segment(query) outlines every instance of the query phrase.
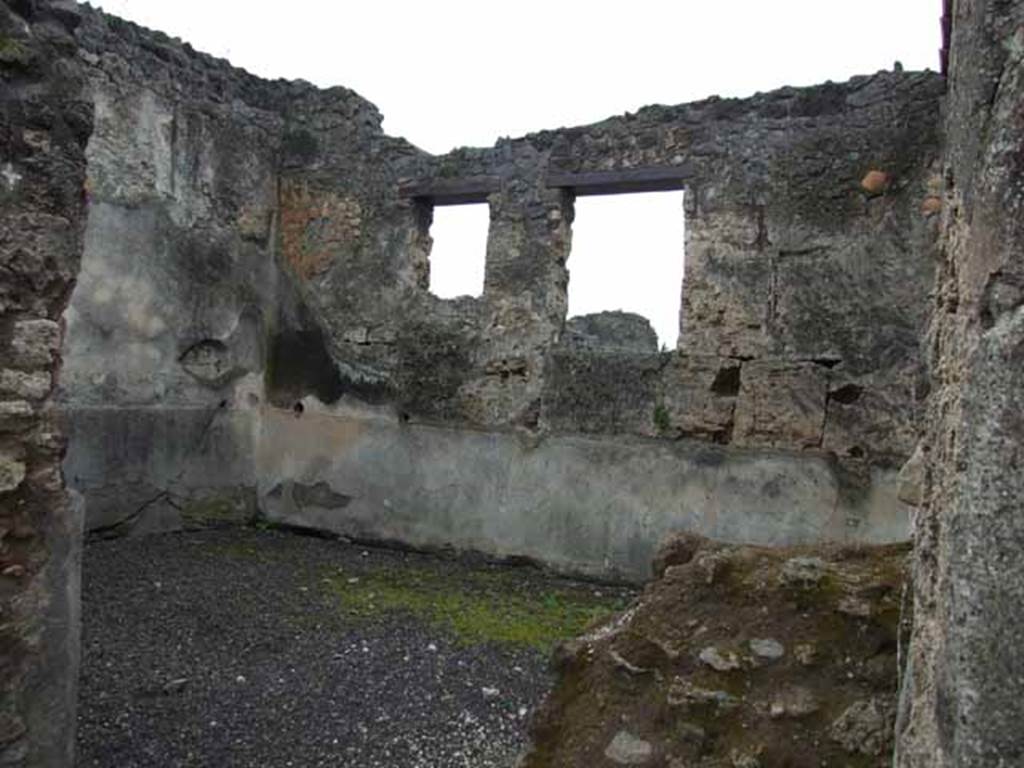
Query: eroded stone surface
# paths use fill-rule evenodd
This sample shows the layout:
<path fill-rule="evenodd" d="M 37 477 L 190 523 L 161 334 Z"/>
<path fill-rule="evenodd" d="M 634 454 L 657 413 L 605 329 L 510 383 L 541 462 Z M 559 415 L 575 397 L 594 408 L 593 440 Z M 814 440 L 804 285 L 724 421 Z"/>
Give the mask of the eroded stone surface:
<path fill-rule="evenodd" d="M 750 650 L 758 657 L 771 661 L 779 659 L 783 657 L 785 653 L 785 649 L 783 645 L 773 638 L 752 638 L 749 642 Z"/>
<path fill-rule="evenodd" d="M 927 73 L 880 73 L 843 83 L 644 110 L 589 126 L 541 133 L 434 158 L 380 132 L 380 112 L 352 91 L 259 80 L 158 34 L 64 2 L 1 3 L 0 215 L 0 448 L 8 463 L 4 510 L 35 518 L 15 524 L 41 536 L 4 539 L 2 574 L 19 598 L 10 622 L 13 692 L 50 639 L 32 634 L 47 605 L 57 627 L 73 612 L 73 548 L 59 547 L 74 522 L 56 465 L 63 447 L 44 403 L 60 359 L 60 314 L 78 270 L 84 200 L 89 202 L 84 264 L 67 324 L 64 414 L 79 434 L 103 417 L 118 451 L 137 453 L 138 473 L 127 486 L 85 487 L 107 516 L 139 517 L 223 492 L 257 499 L 257 466 L 273 434 L 263 406 L 268 400 L 300 420 L 306 407 L 341 402 L 379 409 L 372 418 L 520 432 L 525 456 L 552 432 L 643 438 L 658 446 L 681 437 L 746 449 L 810 453 L 805 471 L 834 456 L 835 487 L 823 481 L 836 514 L 822 530 L 845 526 L 858 538 L 898 529 L 896 491 L 876 478 L 904 464 L 917 441 L 915 423 L 923 396 L 921 337 L 939 228 L 943 244 L 929 344 L 933 378 L 924 472 L 911 477 L 903 498 L 919 505 L 917 585 L 920 609 L 902 721 L 905 764 L 971 765 L 1020 752 L 1020 697 L 1010 649 L 1018 636 L 1020 517 L 1006 500 L 1019 497 L 1021 321 L 1019 120 L 1024 19 L 1014 3 L 957 3 L 945 161 L 937 164 L 942 79 Z M 548 174 L 639 168 L 685 167 L 688 245 L 679 350 L 667 353 L 574 349 L 566 343 L 566 291 L 573 210 L 571 190 L 547 186 Z M 484 296 L 445 302 L 428 294 L 431 201 L 401 195 L 403 179 L 494 178 Z M 68 719 L 26 709 L 15 694 L 4 727 L 8 760 L 28 760 Z M 339 470 L 309 451 L 280 466 L 322 467 L 301 480 L 314 502 L 358 497 L 335 483 Z M 274 369 L 272 354 L 296 338 L 315 339 L 316 366 L 291 380 Z M 96 478 L 115 457 L 86 440 L 73 448 L 69 475 Z M 329 445 L 353 445 L 371 419 L 338 419 L 338 410 L 315 430 Z M 696 461 L 705 480 L 727 456 L 710 446 Z M 840 605 L 843 620 L 873 620 L 858 598 Z M 704 586 L 720 586 L 719 560 L 700 559 Z M 395 519 L 390 497 L 367 494 L 384 520 Z M 710 502 L 698 513 L 716 527 L 720 510 Z M 650 542 L 638 541 L 621 559 L 632 563 Z M 764 482 L 765 498 L 786 499 L 776 483 Z M 96 117 L 86 176 L 81 155 Z M 165 454 L 171 434 L 188 438 Z M 820 582 L 789 585 L 809 594 Z"/>
<path fill-rule="evenodd" d="M 0 3 L 0 192 L 0 452 L 0 644 L 3 660 L 0 671 L 0 765 L 69 767 L 72 763 L 78 664 L 78 569 L 83 511 L 64 490 L 59 467 L 63 448 L 47 398 L 60 360 L 61 318 L 79 266 L 84 224 L 85 144 L 92 126 L 92 105 L 85 99 L 74 34 L 80 19 L 76 4 Z"/>
<path fill-rule="evenodd" d="M 987 1 L 948 4 L 952 28 L 952 51 L 945 127 L 947 144 L 942 172 L 942 224 L 944 245 L 935 290 L 930 338 L 932 387 L 923 441 L 926 469 L 915 533 L 914 583 L 918 607 L 901 705 L 898 765 L 904 768 L 952 768 L 1006 765 L 1024 760 L 1024 699 L 1018 648 L 1024 625 L 1020 605 L 1024 604 L 1024 515 L 1020 514 L 1024 488 L 1024 422 L 1024 317 L 1019 286 L 1024 285 L 1024 128 L 1019 118 L 1024 89 L 1024 4 Z"/>
<path fill-rule="evenodd" d="M 605 749 L 604 754 L 611 762 L 617 765 L 644 765 L 650 763 L 653 757 L 654 751 L 650 742 L 639 738 L 626 730 L 620 730 Z"/>
<path fill-rule="evenodd" d="M 796 446 L 804 448 L 820 446 L 825 422 L 827 375 L 815 364 L 748 363 L 742 367 L 741 384 L 736 410 L 735 440 L 742 445 Z"/>
<path fill-rule="evenodd" d="M 852 754 L 858 753 L 871 756 L 880 756 L 891 742 L 893 722 L 895 715 L 895 709 L 890 697 L 876 697 L 871 699 L 853 702 L 832 725 L 830 729 L 831 738 L 842 745 L 846 751 Z"/>
<path fill-rule="evenodd" d="M 0 493 L 5 493 L 17 489 L 25 478 L 26 470 L 25 464 L 21 461 L 17 460 L 13 455 L 6 453 L 0 453 Z"/>
<path fill-rule="evenodd" d="M 837 454 L 843 488 L 866 512 L 846 522 L 857 537 L 906 530 L 906 513 L 881 475 L 902 465 L 912 446 L 914 372 L 921 368 L 916 334 L 933 266 L 928 253 L 934 225 L 919 217 L 919 191 L 934 195 L 935 123 L 942 83 L 931 74 L 883 73 L 810 89 L 788 88 L 742 100 L 711 99 L 678 107 L 653 107 L 588 126 L 540 133 L 434 157 L 382 132 L 378 110 L 351 90 L 261 80 L 149 30 L 83 8 L 77 41 L 97 124 L 88 148 L 89 214 L 83 265 L 70 312 L 60 397 L 69 427 L 80 435 L 101 416 L 116 446 L 139 440 L 139 424 L 161 425 L 167 436 L 188 436 L 188 450 L 140 451 L 135 476 L 121 484 L 96 481 L 101 467 L 115 466 L 117 449 L 72 441 L 67 471 L 91 499 L 90 525 L 142 531 L 173 524 L 173 505 L 218 494 L 230 496 L 253 480 L 259 443 L 272 439 L 265 420 L 267 404 L 301 414 L 306 407 L 365 408 L 404 424 L 446 424 L 456 429 L 517 430 L 535 445 L 558 433 L 696 441 L 726 446 Z M 646 320 L 616 312 L 566 319 L 573 212 L 572 189 L 548 187 L 550 174 L 686 166 L 688 249 L 679 349 L 660 353 Z M 443 301 L 429 292 L 431 198 L 404 195 L 408 183 L 456 182 L 488 178 L 490 219 L 483 295 Z M 32 244 L 26 264 L 64 230 L 37 211 L 17 225 Z M 329 462 L 306 476 L 275 480 L 334 483 Z M 885 189 L 866 192 L 859 182 L 872 170 L 886 173 Z M 116 523 L 151 517 L 153 526 Z M 341 431 L 360 433 L 359 423 L 350 420 Z"/>
<path fill-rule="evenodd" d="M 578 316 L 567 319 L 564 334 L 566 344 L 570 347 L 603 351 L 628 351 L 642 353 L 654 353 L 658 351 L 657 336 L 647 319 L 639 315 L 619 311 Z"/>
<path fill-rule="evenodd" d="M 892 693 L 896 684 L 895 661 L 907 547 L 796 550 L 726 546 L 703 541 L 691 558 L 666 569 L 624 614 L 565 646 L 559 654 L 558 679 L 533 725 L 534 748 L 524 759 L 525 768 L 601 765 L 605 748 L 624 729 L 650 743 L 660 764 L 707 768 L 729 765 L 841 765 L 886 754 L 892 745 Z M 782 575 L 796 563 L 816 563 L 816 570 L 827 572 L 829 581 L 789 581 Z M 871 602 L 870 616 L 853 616 L 836 610 L 842 601 L 852 597 Z M 809 669 L 807 653 L 782 654 L 780 643 L 765 638 L 790 638 L 802 648 L 819 648 Z M 645 675 L 626 674 L 615 663 L 609 650 L 645 668 Z M 724 577 L 709 581 L 705 562 L 717 561 Z M 769 651 L 774 660 L 766 664 L 755 648 Z M 669 552 L 678 551 L 678 541 L 668 541 Z M 653 652 L 668 647 L 676 653 Z"/>
<path fill-rule="evenodd" d="M 16 398 L 23 398 L 29 400 L 41 400 L 49 394 L 51 388 L 52 376 L 49 371 L 41 370 L 29 372 L 17 370 L 1 370 L 0 375 L 0 396 L 12 396 Z"/>

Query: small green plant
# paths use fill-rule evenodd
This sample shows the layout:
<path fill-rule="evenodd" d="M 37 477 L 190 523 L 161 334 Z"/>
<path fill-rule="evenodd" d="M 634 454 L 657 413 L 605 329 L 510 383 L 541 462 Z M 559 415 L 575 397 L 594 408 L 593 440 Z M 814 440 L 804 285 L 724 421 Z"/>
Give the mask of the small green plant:
<path fill-rule="evenodd" d="M 654 408 L 653 419 L 653 423 L 655 428 L 659 435 L 664 435 L 671 429 L 671 423 L 669 413 L 667 408 L 663 404 L 659 404 Z"/>
<path fill-rule="evenodd" d="M 16 61 L 23 56 L 24 52 L 23 45 L 16 40 L 6 35 L 0 33 L 0 61 L 7 62 L 12 62 Z"/>
<path fill-rule="evenodd" d="M 452 178 L 458 175 L 459 171 L 459 167 L 457 163 L 448 158 L 445 158 L 440 165 L 438 169 L 437 175 L 442 178 Z"/>

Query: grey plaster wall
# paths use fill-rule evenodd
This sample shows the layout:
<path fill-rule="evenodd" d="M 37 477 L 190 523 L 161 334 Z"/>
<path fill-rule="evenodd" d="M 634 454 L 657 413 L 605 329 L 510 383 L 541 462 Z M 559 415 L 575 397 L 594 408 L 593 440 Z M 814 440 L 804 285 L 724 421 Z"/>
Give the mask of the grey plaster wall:
<path fill-rule="evenodd" d="M 66 481 L 88 499 L 88 530 L 95 535 L 141 534 L 177 530 L 190 525 L 250 522 L 257 513 L 253 465 L 255 417 L 250 409 L 126 406 L 122 407 L 76 407 L 65 412 L 65 427 L 71 447 L 64 465 Z"/>
<path fill-rule="evenodd" d="M 720 541 L 781 545 L 824 541 L 890 542 L 907 539 L 908 508 L 897 500 L 895 473 L 876 471 L 869 490 L 851 483 L 830 457 L 759 449 L 736 450 L 689 440 L 670 442 L 651 439 L 553 435 L 539 440 L 525 430 L 474 430 L 402 423 L 390 414 L 342 407 L 325 409 L 310 399 L 300 417 L 289 410 L 267 409 L 260 422 L 255 471 L 261 506 L 269 519 L 362 538 L 394 540 L 420 546 L 469 548 L 504 556 L 530 557 L 571 572 L 636 579 L 647 578 L 655 545 L 671 530 L 693 531 Z"/>
<path fill-rule="evenodd" d="M 88 215 L 80 275 L 66 316 L 65 363 L 60 384 L 61 415 L 71 440 L 65 470 L 69 483 L 88 498 L 87 529 L 100 534 L 177 529 L 204 511 L 218 518 L 249 519 L 255 512 L 251 473 L 253 445 L 247 412 L 262 402 L 270 339 L 280 325 L 290 325 L 294 307 L 276 259 L 278 171 L 285 126 L 279 107 L 313 87 L 302 83 L 265 83 L 223 62 L 196 53 L 163 36 L 87 9 L 77 33 L 78 55 L 97 118 L 87 149 Z"/>

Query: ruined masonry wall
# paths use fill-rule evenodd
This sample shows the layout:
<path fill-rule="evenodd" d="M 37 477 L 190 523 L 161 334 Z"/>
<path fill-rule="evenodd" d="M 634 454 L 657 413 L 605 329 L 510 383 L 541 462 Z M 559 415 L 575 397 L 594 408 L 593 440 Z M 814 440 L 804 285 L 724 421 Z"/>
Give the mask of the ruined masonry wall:
<path fill-rule="evenodd" d="M 922 316 L 937 211 L 943 235 L 928 351 L 934 384 L 921 456 L 925 470 L 915 533 L 915 627 L 897 723 L 900 766 L 1010 766 L 1024 758 L 1020 727 L 1021 482 L 1023 211 L 1020 120 L 1024 11 L 1018 3 L 956 1 L 945 159 L 937 177 L 933 159 L 940 84 L 933 76 L 882 74 L 841 84 L 666 108 L 433 158 L 380 133 L 377 110 L 348 90 L 262 82 L 174 42 L 63 0 L 0 2 L 0 735 L 0 764 L 71 765 L 78 638 L 77 579 L 82 510 L 61 483 L 63 446 L 51 401 L 64 352 L 61 414 L 74 436 L 66 474 L 90 498 L 99 528 L 127 509 L 126 529 L 235 515 L 254 505 L 276 519 L 358 533 L 532 554 L 567 567 L 640 575 L 652 542 L 669 527 L 772 543 L 828 538 L 889 539 L 905 530 L 889 469 L 909 452 L 921 354 L 910 333 Z M 544 171 L 675 163 L 690 163 L 690 279 L 684 299 L 682 348 L 666 356 L 589 341 L 602 333 L 583 321 L 564 333 L 565 260 L 571 236 L 572 196 L 543 186 Z M 430 206 L 395 192 L 401 178 L 495 173 L 486 288 L 483 299 L 442 302 L 427 294 Z M 645 415 L 660 404 L 664 434 L 651 438 Z M 83 251 L 86 268 L 65 321 L 61 322 Z"/>
<path fill-rule="evenodd" d="M 1024 764 L 1024 681 L 1019 651 L 1024 600 L 1024 470 L 1024 214 L 1024 125 L 1020 118 L 1024 95 L 1024 4 L 986 1 L 954 3 L 949 99 L 945 121 L 943 244 L 929 339 L 933 386 L 924 435 L 925 503 L 915 521 L 915 615 L 911 654 L 904 675 L 898 765 L 902 768 L 967 768 Z"/>
<path fill-rule="evenodd" d="M 470 546 L 501 554 L 533 555 L 567 569 L 642 576 L 657 538 L 681 527 L 734 541 L 800 543 L 829 538 L 882 542 L 907 536 L 908 507 L 897 499 L 896 472 L 912 451 L 923 369 L 918 343 L 932 272 L 939 77 L 928 73 L 880 73 L 843 83 L 642 111 L 589 126 L 545 132 L 434 157 L 382 132 L 378 110 L 351 91 L 255 78 L 160 34 L 84 9 L 77 53 L 96 112 L 96 128 L 87 150 L 89 213 L 81 277 L 69 313 L 60 403 L 72 444 L 65 472 L 87 498 L 89 530 L 105 534 L 163 530 L 259 515 L 367 538 L 393 537 L 413 544 Z M 661 353 L 643 347 L 644 329 L 626 318 L 566 319 L 573 209 L 572 191 L 546 186 L 549 173 L 635 168 L 685 168 L 688 245 L 679 349 Z M 402 194 L 407 184 L 482 177 L 494 180 L 483 296 L 442 301 L 428 291 L 431 201 Z M 590 493 L 558 495 L 566 483 L 589 486 Z"/>
<path fill-rule="evenodd" d="M 484 295 L 471 305 L 488 317 L 483 344 L 472 338 L 464 357 L 471 366 L 432 391 L 434 412 L 472 418 L 489 413 L 492 424 L 537 418 L 541 427 L 557 431 L 695 438 L 742 446 L 820 449 L 873 465 L 899 466 L 913 448 L 915 419 L 924 390 L 919 342 L 931 283 L 939 180 L 935 170 L 941 80 L 933 74 L 881 73 L 844 83 L 777 91 L 742 100 L 715 99 L 672 107 L 650 107 L 596 124 L 502 141 L 492 149 L 460 149 L 415 168 L 416 180 L 480 177 L 498 179 L 500 190 L 489 198 L 492 220 Z M 561 344 L 568 275 L 562 270 L 571 232 L 572 203 L 544 186 L 548 173 L 643 168 L 679 168 L 686 181 L 686 264 L 678 348 L 674 354 L 586 355 Z M 388 336 L 404 337 L 386 306 L 363 310 L 366 327 L 391 326 Z M 340 355 L 365 358 L 375 352 L 372 341 L 357 350 L 341 348 Z M 324 309 L 334 322 L 364 322 L 353 312 L 337 317 Z M 515 316 L 501 309 L 530 298 Z M 643 252 L 643 233 L 636 233 L 637 250 Z M 344 261 L 331 268 L 344 273 Z"/>
<path fill-rule="evenodd" d="M 70 766 L 73 746 L 79 632 L 78 595 L 82 508 L 65 490 L 59 467 L 65 444 L 54 421 L 51 397 L 59 370 L 63 313 L 78 271 L 85 217 L 85 145 L 92 127 L 92 106 L 82 98 L 73 31 L 79 20 L 74 4 L 20 4 L 20 15 L 6 2 L 0 2 L 0 764 L 18 766 Z"/>

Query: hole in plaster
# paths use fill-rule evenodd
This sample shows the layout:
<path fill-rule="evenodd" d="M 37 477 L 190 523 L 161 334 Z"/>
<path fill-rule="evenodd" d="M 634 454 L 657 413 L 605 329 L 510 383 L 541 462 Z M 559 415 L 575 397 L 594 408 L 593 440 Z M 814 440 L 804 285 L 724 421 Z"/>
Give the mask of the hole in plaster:
<path fill-rule="evenodd" d="M 568 297 L 569 315 L 575 316 L 618 310 L 641 315 L 649 320 L 663 348 L 676 348 L 684 267 L 684 227 L 683 192 L 661 192 L 579 197 L 575 203 Z"/>
<path fill-rule="evenodd" d="M 855 384 L 847 384 L 835 390 L 830 393 L 830 399 L 841 404 L 851 404 L 856 402 L 860 398 L 864 388 Z"/>
<path fill-rule="evenodd" d="M 724 396 L 738 396 L 740 388 L 740 366 L 734 366 L 732 367 L 723 367 L 717 373 L 711 387 L 712 392 L 717 395 Z"/>
<path fill-rule="evenodd" d="M 464 296 L 478 297 L 483 294 L 487 240 L 490 220 L 489 207 L 486 203 L 435 207 L 430 232 L 433 242 L 430 255 L 430 292 L 440 298 L 449 299 Z"/>
<path fill-rule="evenodd" d="M 215 387 L 222 385 L 239 374 L 232 359 L 231 351 L 225 343 L 216 339 L 204 339 L 188 347 L 179 357 L 179 362 L 186 371 L 200 382 Z"/>
<path fill-rule="evenodd" d="M 283 407 L 308 394 L 312 394 L 325 404 L 332 404 L 338 401 L 347 388 L 327 348 L 326 340 L 319 329 L 301 331 L 287 330 L 275 334 L 271 340 L 266 375 L 267 390 L 266 395 L 272 404 Z"/>
<path fill-rule="evenodd" d="M 304 412 L 304 405 L 300 402 L 296 402 L 293 406 L 292 410 L 296 417 L 300 417 Z"/>

